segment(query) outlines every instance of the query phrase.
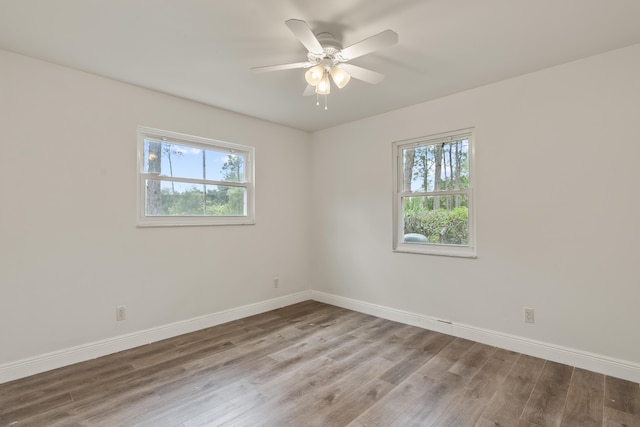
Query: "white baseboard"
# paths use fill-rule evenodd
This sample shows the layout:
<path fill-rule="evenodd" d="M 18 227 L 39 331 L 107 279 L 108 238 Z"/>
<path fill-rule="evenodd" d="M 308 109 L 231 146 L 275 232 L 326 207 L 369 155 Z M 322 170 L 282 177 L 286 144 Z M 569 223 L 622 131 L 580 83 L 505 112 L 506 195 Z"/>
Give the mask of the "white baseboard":
<path fill-rule="evenodd" d="M 635 382 L 640 382 L 640 364 L 612 358 L 538 341 L 463 324 L 445 323 L 435 318 L 331 294 L 311 290 L 311 299 L 321 302 L 395 321 L 467 339 L 489 345 L 549 360 Z"/>
<path fill-rule="evenodd" d="M 318 291 L 304 291 L 295 294 L 243 306 L 150 329 L 66 349 L 14 362 L 0 366 L 0 384 L 17 379 L 132 348 L 250 316 L 311 299 L 371 315 L 451 335 L 577 367 L 640 383 L 640 364 L 599 355 L 463 324 L 445 323 L 435 318 Z"/>
<path fill-rule="evenodd" d="M 136 347 L 183 334 L 214 326 L 311 299 L 309 290 L 298 293 L 231 309 L 145 330 L 65 349 L 3 365 L 0 365 L 0 384 L 39 373 Z"/>

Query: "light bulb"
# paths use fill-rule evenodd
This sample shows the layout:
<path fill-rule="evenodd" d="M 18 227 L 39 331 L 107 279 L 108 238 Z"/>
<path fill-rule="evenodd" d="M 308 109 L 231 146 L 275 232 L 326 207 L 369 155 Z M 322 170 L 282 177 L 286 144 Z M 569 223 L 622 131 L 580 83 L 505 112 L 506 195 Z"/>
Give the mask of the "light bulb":
<path fill-rule="evenodd" d="M 318 94 L 322 94 L 326 95 L 330 93 L 330 83 L 328 75 L 329 74 L 325 72 L 322 78 L 316 87 L 316 93 Z"/>
<path fill-rule="evenodd" d="M 344 70 L 340 68 L 336 67 L 332 67 L 330 71 L 332 77 L 337 87 L 341 89 L 346 86 L 350 79 L 350 75 Z"/>
<path fill-rule="evenodd" d="M 320 65 L 316 65 L 308 70 L 305 74 L 305 79 L 309 85 L 316 86 L 322 79 L 326 69 Z"/>

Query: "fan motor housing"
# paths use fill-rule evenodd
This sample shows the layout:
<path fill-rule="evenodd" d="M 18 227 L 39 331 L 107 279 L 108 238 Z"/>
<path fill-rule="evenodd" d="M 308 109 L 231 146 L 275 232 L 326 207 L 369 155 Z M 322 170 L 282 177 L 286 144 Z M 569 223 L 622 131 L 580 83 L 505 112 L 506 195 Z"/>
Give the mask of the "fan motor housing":
<path fill-rule="evenodd" d="M 332 48 L 339 51 L 343 48 L 342 44 L 337 40 L 333 34 L 327 32 L 317 33 L 316 37 L 317 39 L 325 50 L 328 48 Z"/>
<path fill-rule="evenodd" d="M 333 62 L 340 59 L 336 56 L 338 55 L 342 49 L 342 44 L 337 40 L 333 34 L 327 32 L 317 33 L 316 37 L 318 41 L 321 45 L 323 47 L 324 53 L 323 55 L 317 55 L 313 53 L 309 52 L 308 57 L 309 61 L 313 63 L 318 64 L 324 59 L 329 59 Z"/>

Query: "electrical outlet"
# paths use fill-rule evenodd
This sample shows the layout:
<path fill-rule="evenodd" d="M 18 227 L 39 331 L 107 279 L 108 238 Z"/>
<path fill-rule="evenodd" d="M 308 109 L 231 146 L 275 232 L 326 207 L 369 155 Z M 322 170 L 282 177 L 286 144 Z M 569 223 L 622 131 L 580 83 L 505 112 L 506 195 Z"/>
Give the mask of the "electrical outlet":
<path fill-rule="evenodd" d="M 533 324 L 534 322 L 534 309 L 525 307 L 524 310 L 524 322 Z"/>
<path fill-rule="evenodd" d="M 278 276 L 274 276 L 273 279 L 273 284 L 274 288 L 278 288 L 279 286 L 279 278 Z"/>
<path fill-rule="evenodd" d="M 124 321 L 126 317 L 126 306 L 118 306 L 116 310 L 116 321 Z"/>

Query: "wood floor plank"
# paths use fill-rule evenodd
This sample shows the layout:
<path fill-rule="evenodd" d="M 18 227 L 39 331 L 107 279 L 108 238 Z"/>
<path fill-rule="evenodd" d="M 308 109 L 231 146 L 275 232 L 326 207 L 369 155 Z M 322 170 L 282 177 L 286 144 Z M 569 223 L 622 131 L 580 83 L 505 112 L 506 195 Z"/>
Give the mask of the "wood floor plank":
<path fill-rule="evenodd" d="M 360 386 L 353 392 L 341 400 L 335 403 L 331 412 L 323 417 L 322 425 L 328 427 L 333 426 L 338 427 L 348 425 L 363 412 L 388 394 L 395 386 L 392 384 L 377 378 L 375 378 Z"/>
<path fill-rule="evenodd" d="M 438 426 L 469 425 L 478 418 L 484 409 L 486 403 L 473 399 L 464 399 L 464 391 L 472 379 L 486 363 L 491 355 L 495 352 L 495 348 L 478 343 L 473 343 L 447 371 L 444 375 L 436 380 L 422 397 L 421 400 L 426 403 L 412 415 L 406 414 L 395 421 L 393 425 Z"/>
<path fill-rule="evenodd" d="M 83 419 L 83 417 L 78 417 L 73 408 L 72 403 L 55 409 L 50 411 L 43 411 L 34 416 L 28 418 L 28 421 L 19 421 L 14 424 L 11 423 L 6 425 L 12 427 L 29 426 L 64 427 L 91 427 L 88 421 Z M 0 424 L 4 426 L 5 424 Z"/>
<path fill-rule="evenodd" d="M 602 426 L 603 422 L 604 385 L 605 375 L 595 373 L 581 369 L 575 368 L 573 373 L 566 401 L 561 427 L 597 427 Z"/>
<path fill-rule="evenodd" d="M 603 427 L 640 427 L 640 416 L 631 414 L 608 407 L 604 407 L 604 416 Z"/>
<path fill-rule="evenodd" d="M 437 399 L 439 381 L 447 372 L 473 344 L 473 342 L 461 339 L 457 339 L 447 335 L 441 335 L 437 344 L 424 346 L 424 352 L 432 351 L 436 353 L 422 366 L 382 399 L 357 418 L 358 421 L 366 423 L 377 423 L 384 426 L 412 422 L 419 414 L 425 405 L 431 405 L 429 398 L 429 393 L 435 393 Z M 460 377 L 450 374 L 454 381 Z M 455 382 L 451 386 L 456 386 Z"/>
<path fill-rule="evenodd" d="M 615 410 L 633 415 L 640 416 L 640 389 L 639 384 L 624 380 L 612 377 L 606 377 L 605 384 L 605 406 Z"/>
<path fill-rule="evenodd" d="M 437 420 L 448 408 L 457 396 L 461 395 L 462 391 L 467 383 L 466 379 L 450 372 L 445 372 L 439 379 L 429 379 L 427 384 L 426 391 L 419 398 L 417 404 L 412 406 L 410 410 L 402 414 L 391 423 L 393 427 L 416 426 L 433 426 Z"/>
<path fill-rule="evenodd" d="M 293 318 L 298 317 L 300 312 L 308 312 L 314 310 L 332 308 L 330 309 L 342 310 L 346 310 L 339 307 L 326 304 L 321 305 L 312 300 L 308 300 L 302 302 L 282 307 L 266 313 L 282 318 Z M 261 319 L 266 318 L 265 313 L 254 315 L 241 320 Z"/>
<path fill-rule="evenodd" d="M 118 396 L 118 399 L 124 393 L 134 392 L 140 390 L 146 393 L 147 387 L 153 386 L 157 387 L 167 382 L 171 381 L 176 377 L 181 375 L 185 370 L 182 366 L 178 365 L 169 366 L 159 365 L 152 365 L 150 367 L 138 370 L 128 375 L 122 375 L 114 376 L 113 381 L 100 381 L 92 386 L 84 387 L 71 387 L 71 394 L 74 402 L 78 405 L 84 405 L 96 401 L 106 401 L 112 396 Z"/>
<path fill-rule="evenodd" d="M 21 422 L 33 413 L 46 412 L 56 408 L 60 408 L 73 402 L 71 396 L 68 392 L 66 393 L 57 394 L 48 398 L 42 399 L 32 403 L 24 400 L 20 401 L 20 403 L 13 402 L 11 406 L 5 405 L 5 403 L 0 401 L 3 407 L 0 413 L 0 425 L 13 425 Z"/>
<path fill-rule="evenodd" d="M 465 395 L 472 398 L 481 400 L 486 403 L 491 399 L 500 388 L 519 357 L 519 354 L 508 350 L 501 349 L 497 349 L 486 363 L 473 378 L 465 390 Z"/>
<path fill-rule="evenodd" d="M 36 401 L 39 395 L 47 399 L 53 393 L 60 392 L 59 383 L 71 380 L 75 384 L 92 383 L 101 379 L 107 380 L 115 374 L 123 374 L 130 373 L 135 370 L 130 363 L 118 359 L 119 352 L 113 355 L 76 364 L 0 385 L 0 401 L 8 406 L 14 405 L 16 400 Z M 69 372 L 73 372 L 73 377 L 69 379 Z"/>
<path fill-rule="evenodd" d="M 331 351 L 336 347 L 346 346 L 355 341 L 354 337 L 345 334 L 334 339 L 336 340 L 326 341 L 310 347 L 305 347 L 303 352 L 283 360 L 277 362 L 269 369 L 259 373 L 252 375 L 253 382 L 259 384 L 263 384 L 287 373 L 292 371 L 294 372 L 298 369 L 304 369 L 309 367 L 310 362 L 317 358 L 328 359 L 327 353 Z"/>
<path fill-rule="evenodd" d="M 458 398 L 454 399 L 451 403 L 431 425 L 435 427 L 460 427 L 473 426 L 480 417 L 486 406 L 486 402 L 476 398 L 471 397 L 467 395 L 463 395 Z"/>
<path fill-rule="evenodd" d="M 339 361 L 331 361 L 324 369 L 296 384 L 290 384 L 286 393 L 275 401 L 275 405 L 279 409 L 268 411 L 264 409 L 256 412 L 260 415 L 270 412 L 269 415 L 259 417 L 255 414 L 232 421 L 238 425 L 258 425 L 262 423 L 269 425 L 320 425 L 331 412 L 333 404 L 339 399 L 349 394 L 359 384 L 363 384 L 370 375 L 374 376 L 386 369 L 392 362 L 370 356 L 363 351 L 347 359 Z M 273 392 L 273 388 L 260 388 L 268 394 Z M 274 407 L 273 402 L 268 407 Z M 310 412 L 315 416 L 309 417 Z"/>
<path fill-rule="evenodd" d="M 275 396 L 274 398 L 266 401 L 249 414 L 242 414 L 239 419 L 231 420 L 231 424 L 259 425 L 261 423 L 265 425 L 278 425 L 279 418 L 287 416 L 287 412 L 299 405 L 300 400 L 311 395 L 322 387 L 331 383 L 331 378 L 336 378 L 344 369 L 343 365 L 324 356 L 320 356 L 313 359 L 296 370 L 288 370 L 281 375 L 264 382 L 258 382 L 257 387 L 263 394 Z M 269 414 L 268 418 L 262 414 Z"/>
<path fill-rule="evenodd" d="M 233 365 L 239 365 L 246 361 L 253 360 L 257 358 L 264 357 L 283 349 L 291 345 L 292 341 L 286 337 L 287 334 L 282 334 L 282 330 L 278 330 L 277 332 L 254 337 L 253 341 L 245 341 L 241 338 L 242 343 L 227 351 L 217 354 L 207 355 L 184 363 L 185 369 L 199 371 L 203 373 L 212 373 Z M 289 328 L 296 329 L 293 326 Z"/>
<path fill-rule="evenodd" d="M 159 400 L 146 411 L 132 414 L 129 420 L 129 425 L 134 425 L 142 427 L 154 427 L 164 425 L 172 426 L 181 424 L 187 420 L 191 420 L 209 410 L 219 407 L 237 396 L 242 396 L 256 392 L 256 387 L 244 380 L 240 380 L 219 388 L 214 382 L 197 389 L 186 388 L 161 396 Z"/>
<path fill-rule="evenodd" d="M 219 406 L 205 411 L 193 418 L 184 422 L 184 427 L 214 427 L 226 424 L 239 416 L 252 410 L 258 407 L 269 398 L 261 392 L 256 392 L 235 397 Z"/>
<path fill-rule="evenodd" d="M 425 378 L 438 379 L 465 355 L 475 343 L 472 341 L 443 334 L 437 339 L 447 344 L 442 348 L 440 343 L 431 342 L 421 350 L 425 352 L 435 352 L 434 356 L 418 370 L 415 374 L 421 375 Z"/>
<path fill-rule="evenodd" d="M 476 375 L 482 366 L 484 366 L 496 350 L 496 348 L 479 343 L 476 343 L 448 370 L 452 373 L 461 376 L 461 377 L 470 379 Z"/>
<path fill-rule="evenodd" d="M 313 395 L 313 402 L 309 405 L 298 405 L 294 409 L 287 411 L 292 420 L 300 420 L 304 422 L 293 425 L 324 426 L 332 425 L 343 426 L 359 415 L 361 411 L 352 405 L 356 401 L 354 397 L 358 389 L 368 383 L 369 378 L 375 377 L 392 363 L 383 359 L 376 358 L 363 360 L 360 364 L 348 371 L 336 380 L 319 388 Z M 378 388 L 370 389 L 377 393 L 381 392 L 379 387 L 391 388 L 391 384 L 384 382 L 378 382 Z M 314 413 L 313 418 L 309 418 L 309 413 Z M 341 404 L 348 401 L 349 405 Z"/>
<path fill-rule="evenodd" d="M 517 353 L 497 349 L 476 343 L 466 355 L 448 371 L 462 376 L 467 375 L 472 377 L 460 396 L 451 403 L 433 425 L 441 427 L 458 426 L 473 426 L 484 411 L 488 402 L 500 387 L 518 357 Z"/>
<path fill-rule="evenodd" d="M 553 427 L 560 426 L 562 421 L 562 416 L 573 371 L 573 367 L 551 361 L 547 361 L 530 397 L 523 414 L 521 418 L 526 421 L 544 427 Z"/>
<path fill-rule="evenodd" d="M 0 385 L 0 426 L 66 427 L 123 426 L 155 427 L 238 426 L 341 426 L 361 427 L 418 426 L 541 427 L 547 425 L 577 426 L 640 427 L 640 388 L 638 384 L 504 350 L 313 301 L 293 305 Z"/>
<path fill-rule="evenodd" d="M 303 310 L 297 311 L 293 317 L 282 317 L 261 323 L 256 323 L 255 326 L 264 330 L 274 330 L 281 327 L 285 327 L 293 325 L 300 327 L 311 326 L 315 326 L 324 322 L 328 322 L 336 316 L 338 316 L 341 311 L 332 306 L 316 307 L 311 306 Z"/>
<path fill-rule="evenodd" d="M 542 359 L 524 355 L 520 355 L 514 365 L 501 387 L 488 403 L 487 407 L 475 425 L 479 427 L 516 426 L 523 412 L 546 361 Z"/>
<path fill-rule="evenodd" d="M 159 350 L 157 353 L 146 355 L 142 357 L 137 357 L 130 362 L 134 368 L 141 369 L 158 364 L 163 364 L 163 366 L 167 366 L 171 364 L 181 364 L 183 361 L 196 359 L 200 356 L 204 357 L 208 357 L 230 349 L 237 346 L 229 341 L 212 341 L 208 342 L 204 341 L 199 343 L 199 345 L 179 348 L 175 346 L 170 346 L 163 350 Z"/>
<path fill-rule="evenodd" d="M 398 385 L 408 377 L 424 365 L 428 361 L 440 352 L 441 350 L 452 342 L 455 338 L 441 334 L 433 336 L 419 348 L 413 350 L 403 359 L 398 362 L 389 370 L 382 375 L 381 379 L 394 384 Z"/>
<path fill-rule="evenodd" d="M 353 329 L 350 333 L 355 336 L 359 338 L 366 339 L 376 330 L 382 327 L 388 327 L 389 323 L 387 320 L 371 316 L 370 321 L 363 324 Z"/>
<path fill-rule="evenodd" d="M 402 414 L 410 410 L 415 405 L 419 403 L 419 399 L 424 392 L 424 382 L 420 380 L 416 379 L 410 381 L 408 380 L 399 385 L 394 385 L 394 388 L 384 397 L 369 407 L 361 414 L 348 425 L 369 426 L 389 426 Z"/>
<path fill-rule="evenodd" d="M 82 415 L 89 425 L 102 425 L 109 426 L 130 425 L 129 420 L 139 413 L 143 413 L 155 404 L 159 402 L 159 396 L 152 390 L 143 390 L 141 389 L 120 394 L 117 399 L 110 399 L 106 402 L 101 400 L 86 402 L 82 405 L 75 405 L 74 410 Z"/>
<path fill-rule="evenodd" d="M 436 332 L 415 327 L 409 327 L 408 329 L 396 333 L 399 339 L 393 342 L 390 342 L 388 347 L 383 350 L 381 357 L 398 363 L 403 359 L 407 357 L 415 350 L 422 348 L 430 342 L 436 336 L 441 334 L 436 333 Z"/>
<path fill-rule="evenodd" d="M 358 419 L 356 419 L 347 425 L 347 427 L 382 427 L 381 425 L 372 421 L 365 421 Z"/>

